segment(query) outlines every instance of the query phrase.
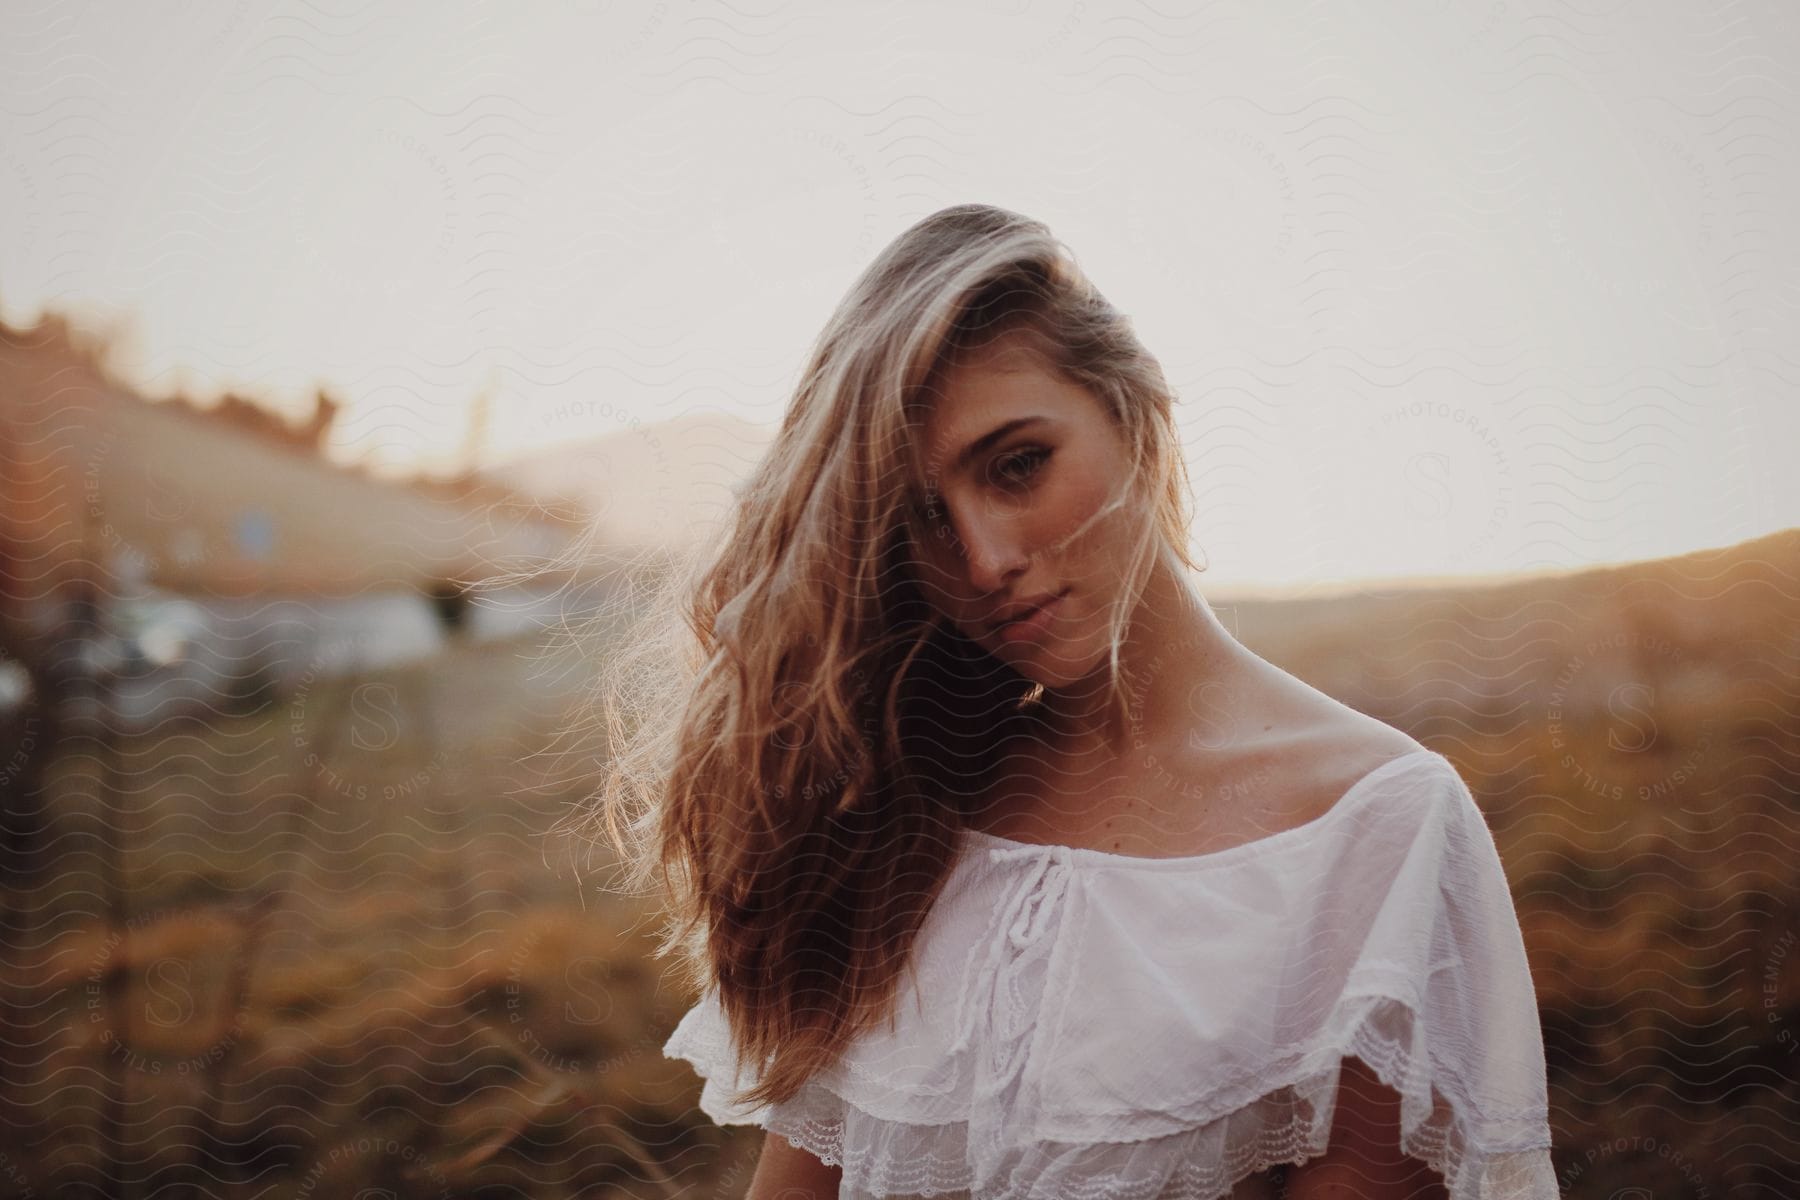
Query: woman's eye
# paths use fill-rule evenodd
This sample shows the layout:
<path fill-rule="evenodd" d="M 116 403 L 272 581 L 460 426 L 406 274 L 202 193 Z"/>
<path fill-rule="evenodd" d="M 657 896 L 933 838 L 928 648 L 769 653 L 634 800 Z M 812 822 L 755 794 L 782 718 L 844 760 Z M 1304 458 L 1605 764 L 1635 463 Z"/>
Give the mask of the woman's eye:
<path fill-rule="evenodd" d="M 993 471 L 1003 482 L 1016 483 L 1023 482 L 1037 472 L 1050 455 L 1051 451 L 1043 447 L 1031 447 L 1026 449 L 1004 455 L 994 461 Z"/>

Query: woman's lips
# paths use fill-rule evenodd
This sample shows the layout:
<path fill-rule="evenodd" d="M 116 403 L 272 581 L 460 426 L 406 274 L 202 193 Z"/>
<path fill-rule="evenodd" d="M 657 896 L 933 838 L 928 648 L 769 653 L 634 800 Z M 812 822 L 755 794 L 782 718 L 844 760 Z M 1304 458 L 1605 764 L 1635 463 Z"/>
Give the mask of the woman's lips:
<path fill-rule="evenodd" d="M 1042 635 L 1053 619 L 1067 593 L 1066 589 L 1024 617 L 1019 618 L 1000 627 L 996 634 L 1003 642 L 1012 643 L 1034 639 Z"/>

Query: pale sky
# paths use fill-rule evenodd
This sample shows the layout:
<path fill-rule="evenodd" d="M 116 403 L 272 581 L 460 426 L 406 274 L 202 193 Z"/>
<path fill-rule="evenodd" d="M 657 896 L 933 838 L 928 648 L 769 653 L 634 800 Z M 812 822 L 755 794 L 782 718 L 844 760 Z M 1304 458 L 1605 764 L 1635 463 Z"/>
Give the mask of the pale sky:
<path fill-rule="evenodd" d="M 47 304 L 136 322 L 129 369 L 150 393 L 246 391 L 298 413 L 322 382 L 350 405 L 331 452 L 390 470 L 454 463 L 478 389 L 492 394 L 491 460 L 693 412 L 777 422 L 809 343 L 854 277 L 881 246 L 922 215 L 953 202 L 988 200 L 1045 220 L 1135 326 L 1174 383 L 1198 511 L 1194 535 L 1219 583 L 1328 585 L 1375 577 L 1566 568 L 1728 544 L 1800 522 L 1800 360 L 1800 10 L 1778 3 L 1575 6 L 1420 2 L 1236 4 L 958 3 L 345 4 L 17 5 L 0 47 L 0 312 L 21 323 Z"/>

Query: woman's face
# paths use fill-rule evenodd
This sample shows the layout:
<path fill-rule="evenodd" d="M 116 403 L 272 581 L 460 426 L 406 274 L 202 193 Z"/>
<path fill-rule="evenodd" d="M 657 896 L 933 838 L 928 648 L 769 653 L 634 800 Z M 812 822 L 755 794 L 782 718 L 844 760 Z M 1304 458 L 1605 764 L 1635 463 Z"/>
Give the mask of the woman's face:
<path fill-rule="evenodd" d="M 1108 610 L 1125 582 L 1126 558 L 1142 514 L 1130 491 L 1128 450 L 1116 427 L 1094 394 L 1051 373 L 1012 336 L 947 373 L 921 431 L 929 489 L 914 517 L 923 531 L 913 559 L 927 597 L 970 638 L 1032 680 L 1052 689 L 1083 679 L 1103 660 L 1107 648 Z M 1032 619 L 1001 625 L 1006 617 L 1049 596 L 1055 599 Z M 1116 495 L 1124 502 L 1107 513 L 1101 511 Z"/>

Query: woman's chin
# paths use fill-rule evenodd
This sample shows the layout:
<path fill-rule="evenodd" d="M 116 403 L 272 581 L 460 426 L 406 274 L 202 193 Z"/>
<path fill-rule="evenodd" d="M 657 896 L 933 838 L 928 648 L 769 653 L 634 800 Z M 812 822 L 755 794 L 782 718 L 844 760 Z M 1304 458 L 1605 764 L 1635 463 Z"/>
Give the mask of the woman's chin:
<path fill-rule="evenodd" d="M 1000 655 L 1023 678 L 1050 691 L 1065 690 L 1090 673 L 1093 666 L 1072 655 L 1068 646 L 1038 646 Z"/>

